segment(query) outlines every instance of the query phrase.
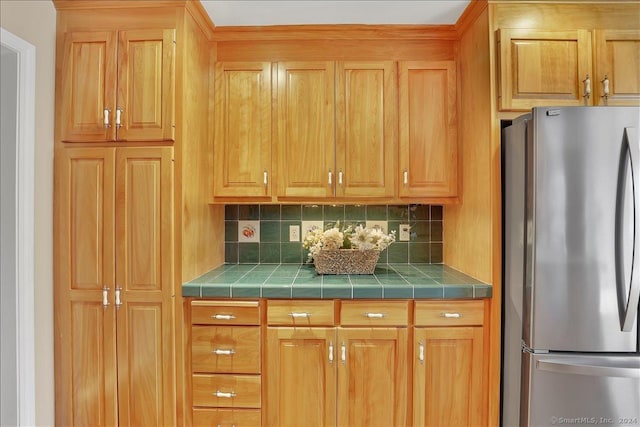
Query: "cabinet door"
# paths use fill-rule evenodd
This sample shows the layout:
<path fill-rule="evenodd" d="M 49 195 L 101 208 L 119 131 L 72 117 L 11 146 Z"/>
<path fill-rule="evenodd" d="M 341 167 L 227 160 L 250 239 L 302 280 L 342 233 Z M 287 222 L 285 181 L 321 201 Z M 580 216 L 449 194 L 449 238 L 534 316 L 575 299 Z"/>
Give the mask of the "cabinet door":
<path fill-rule="evenodd" d="M 61 131 L 61 140 L 69 142 L 114 141 L 116 128 L 114 123 L 116 102 L 116 32 L 69 32 L 64 35 L 61 70 L 56 95 L 60 100 L 59 110 L 57 114 Z"/>
<path fill-rule="evenodd" d="M 606 101 L 606 105 L 640 105 L 640 30 L 595 30 L 595 57 L 596 77 L 594 99 L 594 104 L 605 105 L 602 81 L 606 76 L 609 81 L 609 93 Z"/>
<path fill-rule="evenodd" d="M 335 166 L 334 105 L 334 62 L 280 62 L 278 66 L 277 110 L 278 190 L 278 197 L 299 197 L 308 198 L 333 196 L 336 176 Z"/>
<path fill-rule="evenodd" d="M 399 162 L 399 170 L 400 178 L 399 193 L 401 197 L 453 197 L 457 195 L 458 187 L 457 175 L 458 159 L 456 96 L 456 73 L 455 62 L 451 61 L 430 62 L 426 61 L 400 61 L 399 68 L 400 100 L 399 105 L 399 137 L 400 141 Z"/>
<path fill-rule="evenodd" d="M 335 328 L 281 327 L 268 327 L 267 332 L 267 363 L 266 426 L 315 426 L 320 427 L 336 425 L 336 369 L 337 359 L 335 355 L 337 348 L 335 342 L 336 332 Z"/>
<path fill-rule="evenodd" d="M 338 334 L 339 349 L 338 354 L 338 426 L 406 426 L 407 408 L 407 328 L 340 328 Z"/>
<path fill-rule="evenodd" d="M 394 148 L 397 136 L 396 114 L 396 82 L 397 76 L 395 62 L 337 62 L 336 79 L 336 145 L 337 195 L 348 197 L 393 197 L 395 189 L 394 172 L 395 163 Z"/>
<path fill-rule="evenodd" d="M 171 29 L 122 30 L 118 34 L 118 77 L 117 102 L 115 114 L 120 116 L 120 123 L 117 127 L 117 139 L 124 141 L 150 141 L 175 140 L 175 119 L 174 115 L 175 101 L 175 30 Z"/>
<path fill-rule="evenodd" d="M 482 414 L 483 327 L 434 327 L 434 328 L 414 328 L 414 354 L 413 404 L 414 412 L 413 425 L 426 426 L 465 425 L 469 426 L 484 425 Z"/>
<path fill-rule="evenodd" d="M 214 196 L 255 197 L 270 196 L 271 168 L 271 63 L 241 63 L 217 63 L 215 67 L 215 99 Z"/>
<path fill-rule="evenodd" d="M 116 227 L 115 231 L 116 251 L 116 285 L 120 290 L 121 305 L 117 310 L 117 337 L 119 422 L 124 425 L 162 426 L 175 424 L 174 409 L 174 381 L 175 373 L 172 331 L 173 327 L 173 270 L 172 215 L 173 197 L 173 168 L 172 163 L 173 147 L 158 148 L 119 148 L 116 153 Z"/>
<path fill-rule="evenodd" d="M 78 149 L 60 149 L 56 151 L 55 200 L 55 264 L 56 288 L 54 293 L 55 303 L 55 349 L 56 425 L 90 425 L 101 426 L 117 424 L 116 341 L 115 309 L 113 300 L 115 281 L 114 256 L 115 148 L 82 148 Z M 103 306 L 103 290 L 108 290 L 108 305 Z"/>
<path fill-rule="evenodd" d="M 522 29 L 501 29 L 498 33 L 499 79 L 499 110 L 528 110 L 535 106 L 551 105 L 562 106 L 578 106 L 590 102 L 585 100 L 583 81 L 589 73 L 593 81 L 591 61 L 591 41 L 587 30 L 558 31 L 546 31 Z"/>

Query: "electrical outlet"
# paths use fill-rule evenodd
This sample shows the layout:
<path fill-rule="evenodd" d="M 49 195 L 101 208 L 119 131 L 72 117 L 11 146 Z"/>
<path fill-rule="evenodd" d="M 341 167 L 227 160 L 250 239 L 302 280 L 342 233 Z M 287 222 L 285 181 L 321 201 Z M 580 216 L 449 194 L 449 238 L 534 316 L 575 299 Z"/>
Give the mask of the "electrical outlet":
<path fill-rule="evenodd" d="M 399 227 L 399 233 L 398 240 L 401 241 L 409 241 L 410 239 L 410 225 L 408 224 L 400 224 Z"/>
<path fill-rule="evenodd" d="M 366 223 L 366 228 L 378 228 L 383 231 L 382 232 L 386 234 L 387 232 L 387 221 L 381 220 L 367 220 Z"/>
<path fill-rule="evenodd" d="M 289 228 L 289 241 L 292 242 L 299 242 L 300 240 L 300 226 L 298 225 L 290 225 Z"/>

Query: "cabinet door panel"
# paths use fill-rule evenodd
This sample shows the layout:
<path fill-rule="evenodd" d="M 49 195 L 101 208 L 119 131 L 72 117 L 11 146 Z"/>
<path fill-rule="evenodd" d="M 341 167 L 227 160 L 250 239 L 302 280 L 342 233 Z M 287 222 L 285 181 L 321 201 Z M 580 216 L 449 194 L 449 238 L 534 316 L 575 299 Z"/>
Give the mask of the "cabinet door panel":
<path fill-rule="evenodd" d="M 116 212 L 116 282 L 121 291 L 122 306 L 118 309 L 117 318 L 118 341 L 119 417 L 130 425 L 169 425 L 174 423 L 171 407 L 173 399 L 173 369 L 170 362 L 173 358 L 171 337 L 172 325 L 173 263 L 172 248 L 173 202 L 172 181 L 173 169 L 172 162 L 173 148 L 119 148 L 116 155 L 116 193 L 117 197 Z"/>
<path fill-rule="evenodd" d="M 349 197 L 393 197 L 395 188 L 394 181 L 395 152 L 394 147 L 397 138 L 396 113 L 396 67 L 394 62 L 339 62 L 337 66 L 336 79 L 336 169 L 343 174 L 342 182 L 337 181 L 337 195 Z"/>
<path fill-rule="evenodd" d="M 115 308 L 112 304 L 115 280 L 113 235 L 114 231 L 114 190 L 115 148 L 96 149 L 61 149 L 56 151 L 55 201 L 56 257 L 55 327 L 57 340 L 56 350 L 56 425 L 115 425 L 117 421 Z M 103 307 L 103 288 L 108 288 L 108 307 Z"/>
<path fill-rule="evenodd" d="M 406 424 L 407 410 L 407 330 L 403 328 L 373 328 L 363 329 L 339 328 L 338 339 L 341 348 L 338 352 L 339 356 L 338 381 L 338 426 L 401 426 Z"/>
<path fill-rule="evenodd" d="M 640 30 L 594 30 L 596 45 L 596 75 L 598 80 L 602 80 L 606 75 L 609 80 L 609 93 L 607 101 L 607 105 L 640 105 Z M 599 81 L 595 83 L 594 104 L 605 105 L 602 83 Z"/>
<path fill-rule="evenodd" d="M 74 142 L 111 141 L 115 139 L 115 131 L 116 63 L 116 32 L 70 32 L 65 35 L 62 56 L 61 77 L 58 95 L 61 101 L 60 105 L 61 137 L 63 141 Z M 105 126 L 105 110 L 107 110 L 109 125 Z"/>
<path fill-rule="evenodd" d="M 482 407 L 483 335 L 481 327 L 444 327 L 440 328 L 414 328 L 414 382 L 413 391 L 414 425 L 430 426 L 459 425 L 482 425 Z"/>
<path fill-rule="evenodd" d="M 337 347 L 335 343 L 336 333 L 335 328 L 281 327 L 271 328 L 267 329 L 267 372 L 268 378 L 267 385 L 266 406 L 267 426 L 308 426 L 327 427 L 336 425 L 335 411 L 336 407 L 336 356 Z M 333 346 L 333 361 L 330 360 L 329 353 Z"/>
<path fill-rule="evenodd" d="M 214 196 L 224 196 L 257 197 L 270 195 L 271 169 L 271 64 L 266 61 L 261 63 L 217 63 L 215 69 L 215 145 Z M 267 173 L 266 184 L 264 173 Z"/>
<path fill-rule="evenodd" d="M 175 102 L 175 30 L 169 29 L 131 30 L 118 32 L 118 103 L 117 108 L 121 110 L 121 124 L 117 132 L 117 140 L 130 141 L 151 141 L 174 140 L 175 134 L 174 106 Z"/>
<path fill-rule="evenodd" d="M 400 92 L 399 129 L 400 145 L 399 174 L 401 175 L 400 196 L 407 197 L 451 197 L 457 195 L 457 155 L 456 73 L 454 61 L 431 62 L 423 61 L 401 61 L 399 65 L 400 69 Z"/>
<path fill-rule="evenodd" d="M 585 104 L 582 82 L 591 71 L 591 42 L 587 30 L 561 31 L 548 31 L 513 29 L 501 29 L 498 34 L 500 62 L 500 91 L 499 100 L 501 110 L 528 110 L 534 106 L 549 105 L 569 106 Z"/>
<path fill-rule="evenodd" d="M 280 62 L 278 66 L 278 116 L 277 123 L 278 135 L 277 139 L 278 153 L 278 197 L 332 197 L 336 174 L 334 167 L 335 162 L 334 111 L 334 64 L 330 62 Z M 334 176 L 331 183 L 328 178 L 330 170 Z"/>

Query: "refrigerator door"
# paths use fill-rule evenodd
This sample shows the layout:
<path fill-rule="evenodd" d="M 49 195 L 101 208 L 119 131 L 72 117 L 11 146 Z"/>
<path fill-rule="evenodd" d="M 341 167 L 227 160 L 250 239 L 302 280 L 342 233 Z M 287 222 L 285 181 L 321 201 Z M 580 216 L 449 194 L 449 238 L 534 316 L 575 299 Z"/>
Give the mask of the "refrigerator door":
<path fill-rule="evenodd" d="M 640 200 L 635 200 L 634 187 L 640 185 L 640 176 L 633 177 L 629 144 L 640 144 L 628 137 L 639 127 L 640 107 L 571 107 L 567 108 L 534 108 L 532 124 L 528 129 L 526 171 L 526 242 L 524 324 L 523 338 L 527 347 L 538 350 L 589 352 L 638 352 L 637 320 L 638 302 L 634 298 L 640 279 L 637 274 L 632 278 L 634 248 L 637 244 L 640 224 L 634 224 L 636 211 L 640 210 Z M 640 257 L 636 256 L 635 263 L 640 263 Z"/>
<path fill-rule="evenodd" d="M 584 425 L 640 425 L 640 356 L 579 356 L 563 354 L 546 354 L 542 355 L 523 353 L 523 365 L 522 426 Z"/>

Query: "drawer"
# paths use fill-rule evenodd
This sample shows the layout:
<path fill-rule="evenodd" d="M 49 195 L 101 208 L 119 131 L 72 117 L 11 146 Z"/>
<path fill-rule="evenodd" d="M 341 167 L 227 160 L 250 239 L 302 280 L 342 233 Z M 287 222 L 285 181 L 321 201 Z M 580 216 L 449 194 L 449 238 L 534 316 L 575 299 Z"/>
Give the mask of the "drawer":
<path fill-rule="evenodd" d="M 414 313 L 416 326 L 465 326 L 482 325 L 484 322 L 484 300 L 470 300 L 468 301 L 416 301 Z"/>
<path fill-rule="evenodd" d="M 260 306 L 258 301 L 217 301 L 195 300 L 191 302 L 191 324 L 222 325 L 260 325 Z"/>
<path fill-rule="evenodd" d="M 244 427 L 255 427 L 261 425 L 261 411 L 258 409 L 219 409 L 197 408 L 193 410 L 193 425 L 196 426 Z"/>
<path fill-rule="evenodd" d="M 192 372 L 227 373 L 260 373 L 260 326 L 207 326 L 195 325 L 191 328 Z"/>
<path fill-rule="evenodd" d="M 287 300 L 269 300 L 267 303 L 267 321 L 269 325 L 305 326 L 314 325 L 314 326 L 321 325 L 330 326 L 334 325 L 335 319 L 335 308 L 334 301 L 327 300 L 323 301 Z"/>
<path fill-rule="evenodd" d="M 409 315 L 409 305 L 408 301 L 343 301 L 341 308 L 341 325 L 348 326 L 404 326 L 408 325 Z"/>
<path fill-rule="evenodd" d="M 259 375 L 234 375 L 212 374 L 193 374 L 192 378 L 193 392 L 193 405 L 197 406 L 231 408 L 260 408 L 261 404 L 261 380 Z"/>

